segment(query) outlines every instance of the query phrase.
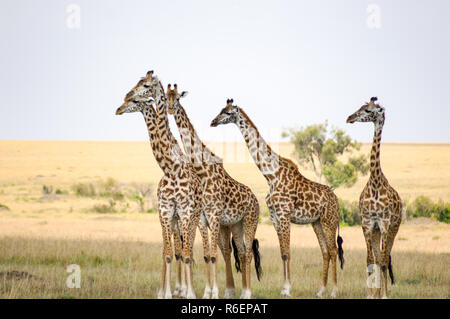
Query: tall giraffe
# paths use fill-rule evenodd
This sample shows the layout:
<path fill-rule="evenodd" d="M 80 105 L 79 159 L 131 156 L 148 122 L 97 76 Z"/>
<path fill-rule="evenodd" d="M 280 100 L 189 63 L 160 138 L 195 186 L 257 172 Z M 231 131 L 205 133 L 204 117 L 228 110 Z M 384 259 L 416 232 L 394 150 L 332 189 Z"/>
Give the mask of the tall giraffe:
<path fill-rule="evenodd" d="M 187 96 L 187 91 L 179 93 L 176 83 L 172 90 L 170 83 L 166 94 L 169 106 L 168 111 L 173 114 L 180 133 L 186 156 L 193 166 L 202 183 L 204 197 L 203 206 L 204 215 L 211 230 L 211 259 L 213 270 L 213 281 L 212 298 L 218 298 L 216 263 L 217 253 L 217 242 L 220 245 L 226 266 L 227 287 L 225 293 L 225 298 L 234 298 L 234 284 L 231 263 L 230 231 L 233 235 L 233 239 L 238 251 L 238 260 L 242 262 L 242 288 L 241 298 L 251 298 L 250 277 L 250 267 L 252 256 L 252 249 L 255 256 L 255 266 L 258 279 L 260 279 L 261 267 L 259 261 L 258 243 L 255 236 L 260 211 L 257 199 L 250 188 L 234 180 L 225 170 L 222 159 L 214 154 L 199 138 L 185 110 L 180 103 L 180 98 Z M 205 297 L 208 294 L 206 286 Z"/>
<path fill-rule="evenodd" d="M 159 214 L 163 237 L 163 266 L 161 287 L 158 293 L 158 298 L 172 298 L 170 283 L 170 266 L 173 254 L 171 239 L 173 234 L 177 253 L 181 250 L 181 255 L 176 254 L 177 264 L 179 259 L 184 261 L 183 265 L 186 284 L 186 298 L 195 298 L 192 275 L 191 261 L 193 257 L 193 243 L 196 229 L 200 216 L 201 193 L 200 182 L 192 167 L 187 161 L 178 145 L 173 143 L 175 139 L 164 125 L 164 119 L 161 115 L 164 111 L 156 112 L 152 105 L 152 99 L 138 94 L 138 90 L 146 84 L 143 78 L 126 96 L 124 103 L 116 110 L 116 116 L 124 113 L 141 112 L 146 123 L 152 149 L 155 157 L 164 174 L 158 185 L 158 202 Z M 179 241 L 178 231 L 184 239 L 184 244 Z"/>
<path fill-rule="evenodd" d="M 258 130 L 242 108 L 233 105 L 233 99 L 228 99 L 227 104 L 211 123 L 213 127 L 224 124 L 233 123 L 237 125 L 243 136 L 248 147 L 249 151 L 257 166 L 266 179 L 270 189 L 269 193 L 266 197 L 266 202 L 270 211 L 270 215 L 279 239 L 281 255 L 284 268 L 284 284 L 281 292 L 281 296 L 290 296 L 290 222 L 297 224 L 307 224 L 311 223 L 319 242 L 323 257 L 323 269 L 322 284 L 317 294 L 318 298 L 323 295 L 327 283 L 329 263 L 331 259 L 333 287 L 331 297 L 337 297 L 336 257 L 338 254 L 342 268 L 344 263 L 342 245 L 342 239 L 338 233 L 337 240 L 339 250 L 336 249 L 336 231 L 339 225 L 339 206 L 337 197 L 329 187 L 309 180 L 300 173 L 295 163 L 276 154 L 261 136 Z"/>
<path fill-rule="evenodd" d="M 402 205 L 401 200 L 397 192 L 388 182 L 381 169 L 380 162 L 380 144 L 383 126 L 385 119 L 385 109 L 380 105 L 375 103 L 378 98 L 372 97 L 369 103 L 365 103 L 360 109 L 348 117 L 347 123 L 362 122 L 374 122 L 374 135 L 370 159 L 370 175 L 369 180 L 361 194 L 359 204 L 362 226 L 367 248 L 367 264 L 370 277 L 374 270 L 372 266 L 377 265 L 375 270 L 379 275 L 379 270 L 381 265 L 382 279 L 381 288 L 375 288 L 376 292 L 375 295 L 378 299 L 382 293 L 382 298 L 387 298 L 387 269 L 393 285 L 394 279 L 391 262 L 391 252 L 395 238 L 400 226 L 402 215 Z M 373 289 L 368 288 L 368 298 L 373 298 Z M 380 238 L 382 246 L 380 250 Z"/>

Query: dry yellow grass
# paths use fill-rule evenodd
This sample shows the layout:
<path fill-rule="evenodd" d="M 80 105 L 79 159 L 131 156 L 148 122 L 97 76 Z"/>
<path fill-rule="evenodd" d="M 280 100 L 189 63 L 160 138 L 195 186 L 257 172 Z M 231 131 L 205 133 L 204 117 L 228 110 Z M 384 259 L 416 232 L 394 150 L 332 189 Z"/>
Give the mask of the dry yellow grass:
<path fill-rule="evenodd" d="M 157 183 L 162 175 L 161 171 L 155 161 L 148 142 L 102 142 L 62 141 L 0 141 L 0 185 L 36 184 L 40 185 L 44 183 L 62 185 L 82 181 L 111 177 L 122 182 L 141 181 Z M 450 200 L 450 144 L 383 143 L 382 147 L 381 162 L 383 170 L 391 183 L 399 192 L 403 199 L 414 198 L 419 195 L 425 195 L 434 199 Z M 260 196 L 265 195 L 268 189 L 264 179 L 249 156 L 244 143 L 208 143 L 219 155 L 224 156 L 226 168 L 234 178 L 247 184 Z M 335 191 L 339 197 L 349 200 L 357 200 L 368 176 L 359 179 L 352 188 L 340 188 Z M 273 146 L 283 156 L 292 156 L 293 146 L 289 143 L 277 143 Z M 371 144 L 364 144 L 360 151 L 365 154 L 369 154 Z M 309 178 L 314 179 L 311 171 L 301 169 L 302 173 Z"/>
<path fill-rule="evenodd" d="M 62 298 L 66 297 L 89 298 L 154 298 L 159 284 L 161 267 L 161 232 L 157 214 L 137 214 L 137 204 L 129 199 L 118 201 L 118 207 L 127 213 L 101 214 L 91 212 L 92 205 L 106 202 L 105 198 L 80 198 L 72 195 L 62 196 L 57 200 L 41 200 L 43 184 L 69 191 L 76 182 L 93 182 L 111 177 L 120 182 L 150 182 L 156 184 L 161 175 L 147 142 L 100 142 L 0 141 L 0 204 L 8 206 L 9 210 L 0 208 L 0 298 Z M 393 249 L 393 262 L 398 284 L 390 289 L 392 298 L 449 298 L 450 280 L 448 265 L 450 261 L 450 225 L 423 220 L 415 220 L 402 225 Z M 423 194 L 435 199 L 450 200 L 450 144 L 383 144 L 382 166 L 390 181 L 404 199 Z M 320 284 L 321 256 L 315 236 L 310 226 L 292 226 L 292 266 L 293 286 L 292 293 L 294 298 L 312 298 Z M 344 272 L 339 272 L 340 298 L 365 298 L 365 245 L 360 227 L 342 227 L 346 262 Z M 254 295 L 261 298 L 277 298 L 282 284 L 281 267 L 277 237 L 267 218 L 263 219 L 256 232 L 260 241 L 265 275 L 261 283 L 253 281 Z M 219 155 L 225 155 L 225 165 L 232 176 L 250 186 L 261 200 L 267 192 L 267 185 L 242 144 L 218 144 L 211 144 Z M 82 271 L 82 289 L 65 288 L 66 267 L 73 263 L 80 264 Z M 195 285 L 197 296 L 201 294 L 204 285 L 201 246 L 197 235 L 195 255 L 198 263 L 195 273 Z M 345 199 L 356 200 L 367 178 L 363 177 L 351 189 L 338 189 L 336 194 Z M 22 278 L 10 279 L 4 274 L 15 270 L 27 272 L 39 278 Z M 290 156 L 293 147 L 287 143 L 275 146 L 283 156 Z M 223 295 L 224 279 L 223 262 L 220 258 L 220 288 Z M 240 291 L 240 276 L 235 276 L 236 285 Z M 370 145 L 364 145 L 362 151 L 368 153 Z M 312 178 L 312 172 L 304 171 L 305 175 Z"/>
<path fill-rule="evenodd" d="M 0 278 L 0 298 L 65 298 L 69 297 L 86 298 L 155 298 L 160 279 L 162 248 L 160 238 L 161 231 L 156 214 L 116 214 L 112 215 L 48 213 L 36 215 L 0 212 L 0 262 L 2 272 L 25 271 L 38 279 L 12 279 Z M 449 298 L 450 274 L 447 266 L 450 261 L 450 225 L 423 221 L 419 224 L 405 224 L 401 227 L 392 255 L 397 285 L 390 288 L 392 298 Z M 293 288 L 292 293 L 294 298 L 313 298 L 320 283 L 321 255 L 312 228 L 307 226 L 292 226 L 292 274 Z M 359 227 L 343 227 L 341 231 L 344 241 L 346 264 L 343 272 L 339 270 L 340 298 L 365 298 L 365 256 L 363 236 Z M 281 261 L 275 232 L 265 219 L 259 226 L 257 233 L 260 243 L 264 276 L 261 282 L 257 282 L 253 273 L 253 285 L 254 295 L 259 298 L 277 298 L 282 284 L 281 273 Z M 197 296 L 201 294 L 204 285 L 202 255 L 200 239 L 197 235 L 195 255 L 197 263 L 195 270 L 195 285 Z M 81 265 L 82 281 L 80 289 L 70 289 L 65 286 L 67 276 L 66 267 L 71 264 Z M 224 284 L 223 260 L 219 259 L 219 276 L 222 295 Z M 235 281 L 238 294 L 240 290 L 240 275 L 235 275 Z"/>

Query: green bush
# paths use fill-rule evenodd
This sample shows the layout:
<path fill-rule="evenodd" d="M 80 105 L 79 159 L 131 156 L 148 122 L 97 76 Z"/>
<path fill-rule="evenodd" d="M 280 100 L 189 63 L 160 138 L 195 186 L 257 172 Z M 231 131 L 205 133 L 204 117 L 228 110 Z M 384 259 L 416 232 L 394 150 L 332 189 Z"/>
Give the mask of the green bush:
<path fill-rule="evenodd" d="M 432 218 L 433 219 L 441 222 L 450 223 L 450 203 L 444 203 L 441 199 L 437 202 L 433 202 L 430 198 L 422 195 L 417 197 L 412 203 L 406 205 L 406 218 L 408 219 L 420 217 Z"/>
<path fill-rule="evenodd" d="M 9 212 L 10 208 L 9 207 L 5 205 L 0 203 L 0 210 L 4 209 L 2 210 L 8 210 Z"/>
<path fill-rule="evenodd" d="M 86 197 L 92 197 L 96 196 L 96 191 L 94 185 L 91 183 L 78 183 L 74 185 L 73 184 L 72 188 L 74 192 L 77 196 Z"/>
<path fill-rule="evenodd" d="M 355 225 L 361 225 L 361 219 L 359 214 L 359 210 L 358 203 L 354 201 L 355 202 L 350 202 L 346 200 L 343 200 L 339 199 L 340 214 L 341 222 L 344 225 L 352 226 Z"/>
<path fill-rule="evenodd" d="M 44 195 L 48 195 L 52 194 L 53 190 L 53 186 L 51 186 L 43 185 L 42 190 Z"/>
<path fill-rule="evenodd" d="M 100 204 L 94 205 L 92 209 L 94 212 L 101 213 L 116 213 L 117 211 L 115 208 L 116 202 L 115 204 L 114 200 L 110 200 L 108 205 L 106 204 Z"/>

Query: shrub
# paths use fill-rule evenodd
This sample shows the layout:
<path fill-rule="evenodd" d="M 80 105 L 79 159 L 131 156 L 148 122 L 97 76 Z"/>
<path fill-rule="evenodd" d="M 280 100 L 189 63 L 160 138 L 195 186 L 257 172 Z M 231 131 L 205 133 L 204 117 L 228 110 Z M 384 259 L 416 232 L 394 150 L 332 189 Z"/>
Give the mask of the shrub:
<path fill-rule="evenodd" d="M 51 186 L 43 185 L 42 190 L 44 195 L 48 195 L 52 194 L 53 190 L 53 187 Z"/>
<path fill-rule="evenodd" d="M 67 195 L 68 193 L 66 190 L 62 190 L 58 188 L 57 190 L 56 188 L 55 194 L 60 195 Z"/>
<path fill-rule="evenodd" d="M 152 211 L 153 209 L 156 205 L 154 205 L 154 201 L 152 197 L 154 189 L 152 184 L 144 183 L 142 183 L 138 184 L 134 183 L 132 184 L 133 190 L 133 194 L 131 197 L 132 199 L 137 201 L 139 206 L 139 211 L 141 212 L 145 212 L 149 210 Z M 146 203 L 150 200 L 152 203 L 152 208 L 146 209 Z"/>
<path fill-rule="evenodd" d="M 93 206 L 92 210 L 98 213 L 115 213 L 117 212 L 115 208 L 116 203 L 115 202 L 114 200 L 109 200 L 108 206 L 107 204 L 98 204 Z"/>
<path fill-rule="evenodd" d="M 99 191 L 99 195 L 103 197 L 109 197 L 113 199 L 115 201 L 122 201 L 125 197 L 125 195 L 121 192 L 121 188 L 120 186 L 115 179 L 114 179 L 110 177 L 104 182 L 100 182 L 98 187 L 102 190 Z"/>
<path fill-rule="evenodd" d="M 5 205 L 0 203 L 0 210 L 8 210 L 9 212 L 10 208 L 9 207 Z"/>
<path fill-rule="evenodd" d="M 441 200 L 434 202 L 429 198 L 425 196 L 419 196 L 411 203 L 406 205 L 406 218 L 409 219 L 419 217 L 424 217 L 433 219 L 441 222 L 450 223 L 450 203 L 445 203 Z"/>
<path fill-rule="evenodd" d="M 356 225 L 361 225 L 361 219 L 359 214 L 359 210 L 358 203 L 356 202 L 351 202 L 344 200 L 339 199 L 339 203 L 340 211 L 340 216 L 342 224 L 345 225 L 351 226 Z"/>
<path fill-rule="evenodd" d="M 91 183 L 78 183 L 72 186 L 72 188 L 77 196 L 86 197 L 92 197 L 96 196 L 96 191 L 94 185 Z"/>

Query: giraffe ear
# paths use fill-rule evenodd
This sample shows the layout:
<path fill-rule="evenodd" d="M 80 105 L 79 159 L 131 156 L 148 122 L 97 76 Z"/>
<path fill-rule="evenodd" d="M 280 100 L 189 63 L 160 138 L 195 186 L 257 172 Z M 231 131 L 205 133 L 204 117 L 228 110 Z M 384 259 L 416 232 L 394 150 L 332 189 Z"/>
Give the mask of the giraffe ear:
<path fill-rule="evenodd" d="M 180 98 L 183 98 L 187 96 L 188 95 L 188 91 L 184 91 L 180 94 Z"/>

